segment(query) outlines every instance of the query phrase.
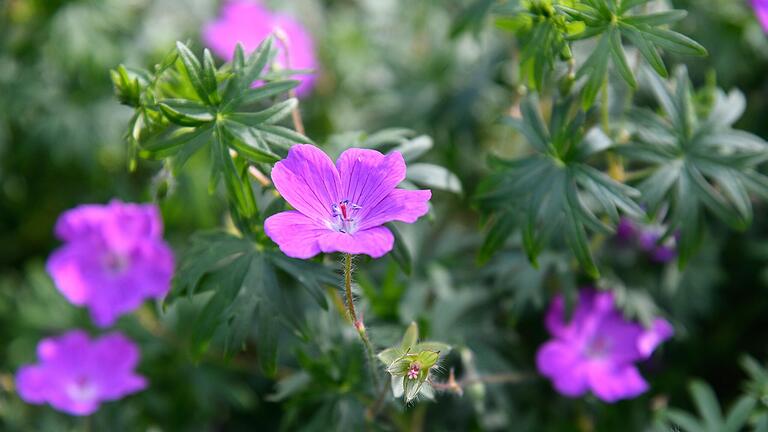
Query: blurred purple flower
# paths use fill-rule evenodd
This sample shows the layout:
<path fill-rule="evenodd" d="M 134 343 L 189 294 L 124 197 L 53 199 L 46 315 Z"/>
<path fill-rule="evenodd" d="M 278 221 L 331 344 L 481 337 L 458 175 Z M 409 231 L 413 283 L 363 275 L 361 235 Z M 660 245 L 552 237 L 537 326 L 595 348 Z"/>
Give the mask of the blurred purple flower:
<path fill-rule="evenodd" d="M 135 344 L 120 333 L 113 333 L 91 340 L 85 332 L 80 330 L 73 330 L 55 338 L 44 339 L 37 345 L 38 364 L 24 366 L 17 372 L 16 383 L 20 397 L 28 403 L 35 404 L 47 403 L 57 410 L 73 415 L 83 416 L 92 414 L 98 409 L 101 402 L 117 400 L 129 394 L 137 392 L 147 387 L 145 378 L 133 372 L 139 360 L 139 349 Z"/>
<path fill-rule="evenodd" d="M 309 258 L 321 252 L 341 252 L 353 254 L 367 254 L 374 258 L 381 257 L 392 249 L 394 240 L 392 233 L 383 224 L 394 220 L 412 223 L 428 211 L 428 202 L 432 193 L 428 190 L 410 190 L 396 189 L 397 185 L 405 178 L 406 166 L 401 154 L 397 152 L 384 155 L 374 150 L 351 148 L 342 153 L 334 166 L 330 158 L 318 148 L 311 145 L 294 145 L 290 150 L 287 158 L 277 163 L 272 171 L 272 179 L 278 191 L 296 210 L 279 213 L 268 218 L 265 222 L 265 232 L 286 255 L 296 258 Z"/>
<path fill-rule="evenodd" d="M 569 322 L 565 321 L 564 301 L 561 295 L 554 299 L 546 316 L 546 325 L 553 338 L 542 346 L 537 353 L 537 369 L 545 376 L 552 380 L 555 388 L 560 393 L 569 397 L 578 397 L 590 390 L 600 399 L 609 403 L 623 399 L 635 397 L 647 390 L 648 386 L 634 363 L 647 359 L 659 344 L 673 335 L 673 328 L 667 321 L 660 318 L 656 320 L 650 329 L 645 329 L 640 325 L 626 320 L 615 306 L 612 292 L 599 292 L 587 287 L 580 291 L 578 303 Z"/>
<path fill-rule="evenodd" d="M 204 26 L 202 35 L 203 41 L 218 56 L 228 61 L 232 60 L 235 47 L 238 42 L 242 44 L 246 53 L 250 52 L 271 34 L 275 33 L 279 36 L 278 47 L 278 54 L 275 61 L 280 67 L 290 69 L 317 69 L 317 64 L 313 39 L 307 29 L 298 21 L 291 16 L 270 11 L 257 1 L 239 0 L 232 0 L 225 3 L 218 18 Z M 314 84 L 315 74 L 306 74 L 301 79 L 301 84 L 295 89 L 299 97 L 309 95 Z"/>
<path fill-rule="evenodd" d="M 107 205 L 82 205 L 63 213 L 56 222 L 55 233 L 65 243 L 48 258 L 47 269 L 60 292 L 73 304 L 88 307 L 95 324 L 104 327 L 111 325 L 121 315 L 136 310 L 146 298 L 160 298 L 168 292 L 174 266 L 173 253 L 162 237 L 162 220 L 156 205 L 131 204 L 113 201 Z"/>
<path fill-rule="evenodd" d="M 768 0 L 752 0 L 752 5 L 755 11 L 755 13 L 763 28 L 768 33 Z"/>
<path fill-rule="evenodd" d="M 641 225 L 627 218 L 622 218 L 617 227 L 616 237 L 619 242 L 623 244 L 631 244 L 636 246 L 641 250 L 647 253 L 652 261 L 659 263 L 666 263 L 673 260 L 677 257 L 676 236 L 670 236 L 667 240 L 660 244 L 659 240 L 662 236 L 664 232 L 663 226 Z"/>

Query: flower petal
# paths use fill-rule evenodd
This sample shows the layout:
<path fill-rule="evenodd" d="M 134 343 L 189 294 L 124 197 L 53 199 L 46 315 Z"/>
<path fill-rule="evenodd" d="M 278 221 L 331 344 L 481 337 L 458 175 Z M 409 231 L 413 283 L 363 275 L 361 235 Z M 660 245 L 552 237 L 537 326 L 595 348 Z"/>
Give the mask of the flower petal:
<path fill-rule="evenodd" d="M 648 359 L 656 348 L 656 347 L 671 337 L 674 333 L 674 329 L 670 323 L 664 319 L 660 318 L 657 318 L 652 325 L 652 328 L 644 331 L 637 341 L 637 348 L 641 355 Z"/>
<path fill-rule="evenodd" d="M 768 2 L 761 0 L 753 0 L 752 3 L 754 9 L 757 17 L 765 31 L 768 32 Z"/>
<path fill-rule="evenodd" d="M 228 61 L 232 60 L 236 43 L 241 43 L 246 54 L 251 53 L 265 38 L 279 30 L 282 34 L 280 42 L 276 43 L 277 53 L 275 63 L 284 69 L 317 69 L 314 43 L 311 34 L 302 24 L 291 16 L 273 12 L 257 3 L 245 0 L 233 0 L 227 2 L 222 6 L 220 15 L 216 20 L 209 23 L 202 30 L 203 41 L 216 55 Z M 314 74 L 307 74 L 297 78 L 302 82 L 296 89 L 297 96 L 301 97 L 310 93 L 314 82 Z M 254 87 L 261 85 L 261 81 L 256 81 Z M 290 52 L 290 58 L 286 53 L 286 49 Z"/>
<path fill-rule="evenodd" d="M 606 402 L 612 403 L 622 399 L 626 399 L 635 397 L 645 392 L 648 388 L 648 384 L 634 365 L 629 365 L 615 366 L 611 363 L 592 364 L 588 369 L 589 383 L 592 390 L 597 397 Z"/>
<path fill-rule="evenodd" d="M 100 396 L 101 400 L 113 400 L 118 399 L 128 394 L 144 389 L 147 385 L 146 380 L 133 372 L 139 361 L 139 349 L 137 345 L 119 332 L 115 332 L 104 336 L 98 339 L 92 348 L 91 364 L 90 371 L 101 385 Z"/>
<path fill-rule="evenodd" d="M 565 396 L 574 397 L 582 395 L 588 390 L 588 385 L 587 376 L 583 365 L 584 361 L 575 347 L 560 341 L 551 341 L 544 344 L 537 353 L 536 360 L 537 368 L 541 374 L 551 379 L 556 390 Z"/>
<path fill-rule="evenodd" d="M 321 252 L 318 240 L 323 236 L 332 231 L 301 213 L 297 211 L 288 211 L 273 215 L 266 219 L 265 224 L 265 232 L 279 247 L 282 252 L 291 257 L 305 259 L 310 258 Z"/>
<path fill-rule="evenodd" d="M 271 17 L 270 11 L 257 3 L 243 0 L 227 1 L 221 8 L 221 16 L 215 21 L 211 22 L 204 27 L 202 33 L 202 38 L 206 45 L 218 56 L 228 61 L 232 60 L 236 43 L 241 43 L 246 53 L 253 51 L 258 45 L 262 41 L 272 32 Z"/>
<path fill-rule="evenodd" d="M 25 366 L 19 369 L 16 378 L 16 385 L 18 394 L 25 402 L 35 404 L 43 404 L 46 400 L 48 384 L 50 380 L 44 368 L 37 366 Z"/>
<path fill-rule="evenodd" d="M 97 258 L 99 254 L 88 242 L 77 242 L 65 245 L 53 252 L 47 261 L 46 269 L 53 279 L 58 290 L 72 303 L 79 306 L 84 305 L 89 299 L 93 285 L 93 278 L 102 271 Z"/>
<path fill-rule="evenodd" d="M 321 250 L 326 253 L 335 252 L 340 252 L 352 254 L 365 254 L 377 259 L 390 251 L 394 244 L 394 236 L 386 227 L 379 226 L 370 229 L 358 231 L 352 234 L 343 233 L 332 231 L 321 237 L 318 241 Z"/>
<path fill-rule="evenodd" d="M 373 213 L 374 209 L 388 196 L 405 177 L 406 173 L 406 166 L 402 155 L 398 152 L 393 152 L 385 156 L 378 151 L 367 149 L 352 148 L 343 152 L 337 160 L 336 165 L 341 181 L 342 198 L 362 207 L 357 216 L 360 221 L 365 221 L 367 215 Z"/>
<path fill-rule="evenodd" d="M 105 206 L 96 204 L 85 204 L 73 208 L 62 213 L 57 220 L 54 231 L 58 238 L 65 241 L 82 240 L 83 238 L 98 235 L 104 219 L 107 215 L 107 210 Z"/>
<path fill-rule="evenodd" d="M 332 206 L 340 201 L 341 182 L 337 171 L 330 159 L 323 151 L 313 145 L 303 144 L 291 146 L 287 158 L 275 164 L 271 176 L 276 188 L 285 199 L 289 203 L 297 210 L 322 225 L 332 219 Z"/>
<path fill-rule="evenodd" d="M 383 200 L 377 205 L 372 208 L 361 222 L 360 228 L 362 230 L 383 224 L 392 221 L 399 221 L 408 223 L 412 223 L 428 212 L 429 208 L 428 202 L 431 197 L 431 191 L 427 190 L 413 190 L 395 189 Z"/>
<path fill-rule="evenodd" d="M 618 310 L 603 316 L 596 323 L 596 328 L 593 335 L 605 341 L 607 345 L 606 358 L 615 363 L 627 363 L 639 360 L 643 357 L 638 350 L 638 341 L 643 331 L 642 327 L 638 324 L 626 320 Z"/>

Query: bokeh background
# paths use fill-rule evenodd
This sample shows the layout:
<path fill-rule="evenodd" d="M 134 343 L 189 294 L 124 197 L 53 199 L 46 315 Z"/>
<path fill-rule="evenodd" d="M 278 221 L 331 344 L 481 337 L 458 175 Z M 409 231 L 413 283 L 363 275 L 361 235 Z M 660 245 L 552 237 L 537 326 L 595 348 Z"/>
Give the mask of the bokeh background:
<path fill-rule="evenodd" d="M 487 373 L 514 371 L 523 377 L 517 384 L 479 386 L 461 397 L 447 396 L 400 411 L 401 423 L 381 427 L 404 430 L 512 430 L 529 431 L 647 430 L 655 413 L 666 406 L 691 407 L 686 382 L 696 377 L 710 382 L 725 407 L 741 393 L 745 375 L 738 363 L 741 353 L 768 361 L 768 220 L 765 205 L 755 207 L 755 224 L 744 234 L 714 228 L 697 257 L 684 272 L 605 249 L 602 253 L 614 272 L 642 287 L 671 317 L 679 334 L 665 346 L 662 359 L 643 368 L 654 387 L 639 399 L 608 406 L 591 399 L 571 401 L 556 395 L 545 380 L 535 375 L 534 352 L 546 337 L 541 320 L 548 296 L 561 284 L 580 284 L 555 252 L 540 271 L 530 267 L 515 241 L 482 267 L 475 258 L 482 241 L 483 224 L 473 200 L 473 192 L 485 172 L 488 153 L 515 155 L 524 147 L 520 138 L 497 120 L 508 110 L 520 84 L 514 37 L 494 27 L 487 0 L 292 0 L 265 2 L 302 20 L 314 35 L 321 65 L 314 93 L 300 102 L 308 135 L 319 143 L 348 139 L 359 132 L 400 126 L 431 137 L 435 146 L 423 159 L 448 168 L 461 182 L 435 194 L 431 222 L 406 229 L 416 263 L 413 277 L 404 276 L 391 258 L 361 265 L 359 280 L 372 333 L 381 341 L 393 340 L 415 318 L 430 336 L 460 346 L 448 361 L 460 368 L 475 367 Z M 123 135 L 132 111 L 116 102 L 108 70 L 120 64 L 143 67 L 157 63 L 179 39 L 201 49 L 200 28 L 217 14 L 220 2 L 207 0 L 0 0 L 0 430 L 254 430 L 362 430 L 360 401 L 354 396 L 366 369 L 354 338 L 340 317 L 299 300 L 302 322 L 316 334 L 309 342 L 286 329 L 281 348 L 281 382 L 262 376 L 250 352 L 226 356 L 213 349 L 203 356 L 191 355 L 184 339 L 184 312 L 148 305 L 117 325 L 143 347 L 140 371 L 151 380 L 149 390 L 105 406 L 89 420 L 70 418 L 47 407 L 26 406 L 14 392 L 13 375 L 21 364 L 32 362 L 38 339 L 74 327 L 91 328 L 87 313 L 66 303 L 44 271 L 45 258 L 57 245 L 51 230 L 59 213 L 80 203 L 105 202 L 115 197 L 128 201 L 155 200 L 160 165 L 144 161 L 130 173 Z M 670 2 L 690 14 L 676 29 L 705 45 L 711 56 L 701 59 L 668 57 L 672 63 L 687 65 L 695 85 L 702 86 L 715 76 L 723 89 L 738 88 L 747 96 L 747 112 L 736 126 L 768 139 L 768 40 L 745 0 L 692 0 Z M 192 233 L 224 224 L 226 207 L 221 194 L 209 194 L 207 155 L 197 155 L 174 182 L 171 193 L 161 201 L 167 238 L 178 252 L 185 249 Z"/>

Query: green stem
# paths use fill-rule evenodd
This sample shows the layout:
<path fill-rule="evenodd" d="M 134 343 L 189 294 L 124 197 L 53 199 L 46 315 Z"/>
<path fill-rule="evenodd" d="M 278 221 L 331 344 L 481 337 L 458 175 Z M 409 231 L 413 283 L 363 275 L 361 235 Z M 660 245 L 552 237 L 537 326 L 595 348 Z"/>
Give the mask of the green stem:
<path fill-rule="evenodd" d="M 353 324 L 357 324 L 357 316 L 354 305 L 352 294 L 352 254 L 344 254 L 345 259 L 344 268 L 344 276 L 345 290 L 347 310 L 350 319 L 352 320 Z"/>
<path fill-rule="evenodd" d="M 348 314 L 354 325 L 363 344 L 366 354 L 370 370 L 371 378 L 375 388 L 379 388 L 378 376 L 376 368 L 376 360 L 375 353 L 362 320 L 359 319 L 355 309 L 352 293 L 352 254 L 344 254 L 344 280 L 347 310 Z"/>
<path fill-rule="evenodd" d="M 604 132 L 609 138 L 612 138 L 611 134 L 610 123 L 609 90 L 608 81 L 607 76 L 602 89 L 602 97 L 600 107 L 600 113 L 601 125 Z M 624 166 L 621 157 L 611 152 L 607 154 L 609 173 L 610 177 L 617 181 L 622 182 L 625 180 Z"/>

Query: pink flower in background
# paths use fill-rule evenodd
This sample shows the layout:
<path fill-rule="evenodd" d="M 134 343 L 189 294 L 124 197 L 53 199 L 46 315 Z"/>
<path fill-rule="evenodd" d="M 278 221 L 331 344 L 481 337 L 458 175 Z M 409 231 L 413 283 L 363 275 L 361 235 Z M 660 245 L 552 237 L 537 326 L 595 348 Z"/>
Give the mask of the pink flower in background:
<path fill-rule="evenodd" d="M 139 350 L 135 344 L 120 333 L 114 333 L 92 340 L 82 330 L 72 330 L 59 337 L 42 340 L 37 346 L 38 364 L 24 366 L 17 372 L 16 383 L 19 395 L 25 402 L 33 404 L 49 404 L 57 410 L 74 415 L 89 415 L 97 411 L 101 402 L 117 400 L 127 395 L 144 389 L 147 385 L 145 378 L 136 374 L 134 370 L 139 360 Z"/>
<path fill-rule="evenodd" d="M 256 1 L 240 0 L 232 0 L 225 3 L 218 18 L 205 26 L 202 33 L 203 42 L 218 56 L 228 61 L 232 60 L 236 44 L 240 42 L 247 54 L 253 50 L 272 33 L 279 33 L 281 41 L 277 43 L 279 53 L 275 61 L 281 68 L 298 69 L 317 69 L 317 64 L 313 40 L 309 32 L 299 21 L 288 15 L 272 12 Z M 315 74 L 308 74 L 300 77 L 301 83 L 296 89 L 298 97 L 309 95 L 314 84 Z"/>
<path fill-rule="evenodd" d="M 432 193 L 428 190 L 405 190 L 395 188 L 405 178 L 406 166 L 401 154 L 397 152 L 384 155 L 374 150 L 351 148 L 342 153 L 335 165 L 323 151 L 313 145 L 294 145 L 290 150 L 287 158 L 277 163 L 272 170 L 272 179 L 278 191 L 295 210 L 279 213 L 268 218 L 265 222 L 265 232 L 286 255 L 296 258 L 309 258 L 321 252 L 341 252 L 353 254 L 366 254 L 375 258 L 381 257 L 392 249 L 394 240 L 392 233 L 383 224 L 391 221 L 414 222 L 428 211 L 428 202 Z"/>
<path fill-rule="evenodd" d="M 546 325 L 553 338 L 542 346 L 537 353 L 537 366 L 540 373 L 552 380 L 555 389 L 565 396 L 578 397 L 590 390 L 605 403 L 635 397 L 647 390 L 648 385 L 639 372 L 635 363 L 649 358 L 657 346 L 673 335 L 673 328 L 665 319 L 656 319 L 651 328 L 647 330 L 638 324 L 626 320 L 615 306 L 613 295 L 609 292 L 600 292 L 587 288 L 580 291 L 578 303 L 569 322 L 565 321 L 564 299 L 560 295 L 554 299 L 546 316 Z"/>
<path fill-rule="evenodd" d="M 47 269 L 59 290 L 72 304 L 88 307 L 95 324 L 104 327 L 111 325 L 120 315 L 136 310 L 146 298 L 160 298 L 168 292 L 174 268 L 173 253 L 162 237 L 162 220 L 156 205 L 131 204 L 113 200 L 109 205 L 82 205 L 63 213 L 56 222 L 55 233 L 65 243 L 48 258 Z"/>
<path fill-rule="evenodd" d="M 669 263 L 677 257 L 677 241 L 676 236 L 671 236 L 659 245 L 659 240 L 666 229 L 660 225 L 641 225 L 627 218 L 622 218 L 617 227 L 616 238 L 623 243 L 632 243 L 641 250 L 648 254 L 651 260 L 658 263 Z"/>
<path fill-rule="evenodd" d="M 764 29 L 768 32 L 768 0 L 752 0 L 752 5 L 755 11 L 757 17 L 761 24 Z"/>

